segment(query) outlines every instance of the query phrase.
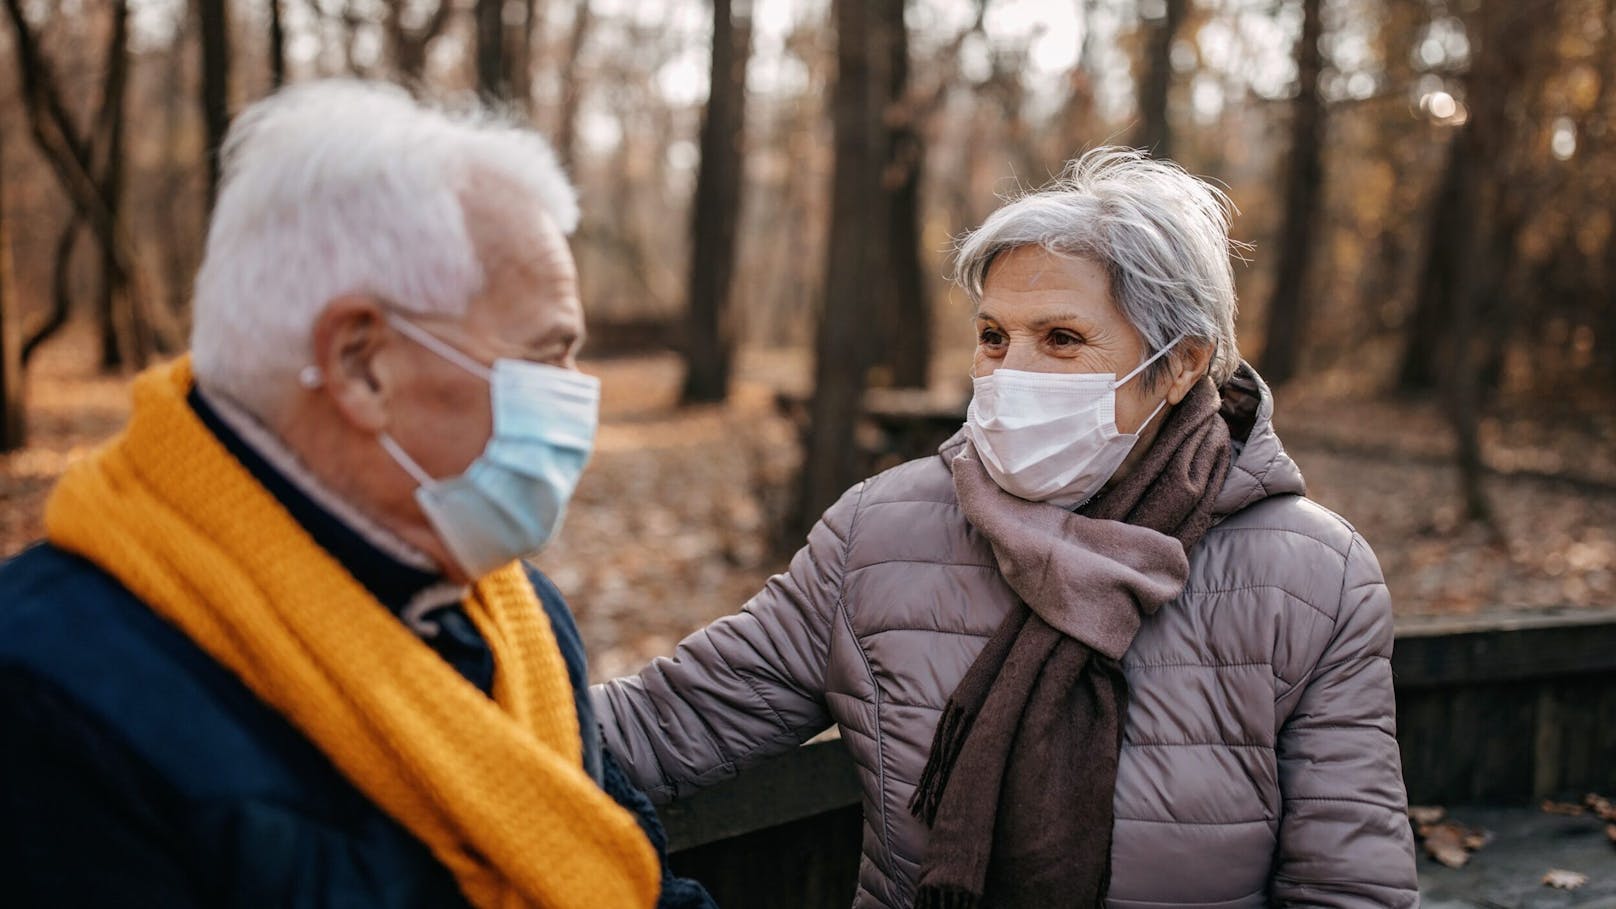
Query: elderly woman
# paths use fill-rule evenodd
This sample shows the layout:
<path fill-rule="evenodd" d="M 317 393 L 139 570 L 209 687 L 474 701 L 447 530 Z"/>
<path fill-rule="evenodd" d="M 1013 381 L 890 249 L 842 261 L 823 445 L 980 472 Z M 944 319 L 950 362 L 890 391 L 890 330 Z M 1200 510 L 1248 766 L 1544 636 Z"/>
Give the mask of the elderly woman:
<path fill-rule="evenodd" d="M 1416 877 L 1394 728 L 1391 604 L 1373 553 L 1348 522 L 1307 499 L 1301 474 L 1274 434 L 1270 391 L 1237 354 L 1226 198 L 1172 164 L 1120 149 L 1098 149 L 1072 163 L 1058 182 L 1002 207 L 962 243 L 955 276 L 975 305 L 974 395 L 964 428 L 938 452 L 855 485 L 823 517 L 789 567 L 741 610 L 690 636 L 671 657 L 591 692 L 611 749 L 642 786 L 664 801 L 720 780 L 837 724 L 860 772 L 866 821 L 857 907 L 1068 906 L 1417 906 Z"/>

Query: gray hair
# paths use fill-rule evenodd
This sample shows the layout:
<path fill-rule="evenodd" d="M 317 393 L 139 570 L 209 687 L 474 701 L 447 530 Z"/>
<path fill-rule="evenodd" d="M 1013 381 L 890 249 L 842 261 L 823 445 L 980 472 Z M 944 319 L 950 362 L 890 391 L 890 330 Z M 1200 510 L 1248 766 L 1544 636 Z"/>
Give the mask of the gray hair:
<path fill-rule="evenodd" d="M 416 102 L 404 89 L 378 83 L 330 79 L 289 87 L 247 108 L 233 121 L 223 145 L 224 174 L 195 285 L 192 338 L 193 371 L 202 387 L 225 394 L 260 417 L 267 417 L 294 388 L 294 376 L 310 362 L 309 333 L 330 300 L 347 293 L 374 294 L 412 314 L 459 315 L 483 286 L 485 275 L 466 225 L 462 198 L 476 175 L 503 178 L 517 190 L 504 204 L 549 217 L 567 234 L 580 219 L 576 194 L 547 143 L 537 135 L 474 105 L 440 109 Z"/>
<path fill-rule="evenodd" d="M 1150 352 L 1158 351 L 1179 336 L 1214 347 L 1209 376 L 1220 386 L 1240 364 L 1234 323 L 1237 307 L 1231 257 L 1241 255 L 1243 247 L 1228 238 L 1234 207 L 1224 191 L 1191 175 L 1172 161 L 1150 159 L 1143 151 L 1119 147 L 1099 147 L 1070 162 L 1057 179 L 1038 190 L 1025 193 L 992 213 L 981 227 L 959 239 L 954 278 L 976 306 L 981 304 L 984 283 L 995 258 L 1012 249 L 1029 245 L 1095 262 L 1107 272 L 1111 296 L 1124 317 L 1143 337 Z M 1168 357 L 1153 363 L 1142 376 L 1147 385 L 1154 385 L 1168 370 Z"/>

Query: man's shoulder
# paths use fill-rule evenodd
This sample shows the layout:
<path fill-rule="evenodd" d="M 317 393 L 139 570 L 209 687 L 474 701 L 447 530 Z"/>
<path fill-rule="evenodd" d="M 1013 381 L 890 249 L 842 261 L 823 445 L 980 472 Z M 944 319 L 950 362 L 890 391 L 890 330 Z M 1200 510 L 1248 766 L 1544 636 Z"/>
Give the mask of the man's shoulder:
<path fill-rule="evenodd" d="M 11 659 L 38 646 L 84 640 L 86 635 L 93 639 L 98 633 L 122 629 L 129 620 L 138 623 L 150 614 L 133 594 L 120 583 L 88 560 L 46 543 L 38 543 L 0 564 L 0 661 Z"/>
<path fill-rule="evenodd" d="M 307 745 L 288 724 L 248 690 L 240 680 L 108 574 L 82 558 L 43 543 L 0 565 L 0 670 L 9 678 L 15 705 L 19 685 L 74 706 L 83 717 L 82 729 L 100 731 L 99 738 L 127 749 L 157 773 L 195 797 L 206 798 L 249 792 L 286 795 L 304 790 L 307 782 L 296 768 L 308 765 Z"/>

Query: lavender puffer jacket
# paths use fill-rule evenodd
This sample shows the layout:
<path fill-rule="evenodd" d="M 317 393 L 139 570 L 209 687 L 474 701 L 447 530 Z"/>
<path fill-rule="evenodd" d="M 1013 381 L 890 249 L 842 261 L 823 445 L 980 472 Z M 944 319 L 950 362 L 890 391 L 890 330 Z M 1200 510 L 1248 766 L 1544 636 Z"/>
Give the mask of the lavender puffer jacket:
<path fill-rule="evenodd" d="M 1391 601 L 1367 543 L 1341 518 L 1305 498 L 1302 477 L 1271 427 L 1272 397 L 1248 365 L 1223 389 L 1239 451 L 1216 507 L 1220 520 L 1190 554 L 1190 578 L 1181 596 L 1147 619 L 1123 662 L 1131 692 L 1116 792 L 1111 907 L 1417 906 L 1416 875 L 1395 733 Z M 698 631 L 635 677 L 615 680 L 591 691 L 610 748 L 652 798 L 664 801 L 731 776 L 836 724 L 860 770 L 865 821 L 857 907 L 909 907 L 928 832 L 907 810 L 943 704 L 1014 601 L 987 543 L 964 521 L 943 454 L 902 465 L 851 488 L 824 516 L 790 566 L 739 612 Z"/>

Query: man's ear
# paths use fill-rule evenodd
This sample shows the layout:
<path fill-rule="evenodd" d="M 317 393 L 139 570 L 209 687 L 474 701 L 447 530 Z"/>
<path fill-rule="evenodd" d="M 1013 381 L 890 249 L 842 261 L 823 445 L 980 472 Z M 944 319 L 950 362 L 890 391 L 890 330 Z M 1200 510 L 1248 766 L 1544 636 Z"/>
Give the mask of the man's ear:
<path fill-rule="evenodd" d="M 1170 386 L 1167 396 L 1168 405 L 1177 406 L 1200 379 L 1208 374 L 1214 346 L 1210 343 L 1185 339 L 1168 357 L 1170 364 Z"/>
<path fill-rule="evenodd" d="M 388 422 L 389 373 L 378 354 L 387 346 L 391 335 L 387 328 L 385 311 L 372 296 L 353 294 L 332 299 L 316 321 L 311 338 L 313 365 L 319 369 L 320 383 L 315 393 L 324 393 L 355 429 L 372 434 L 385 430 Z"/>

